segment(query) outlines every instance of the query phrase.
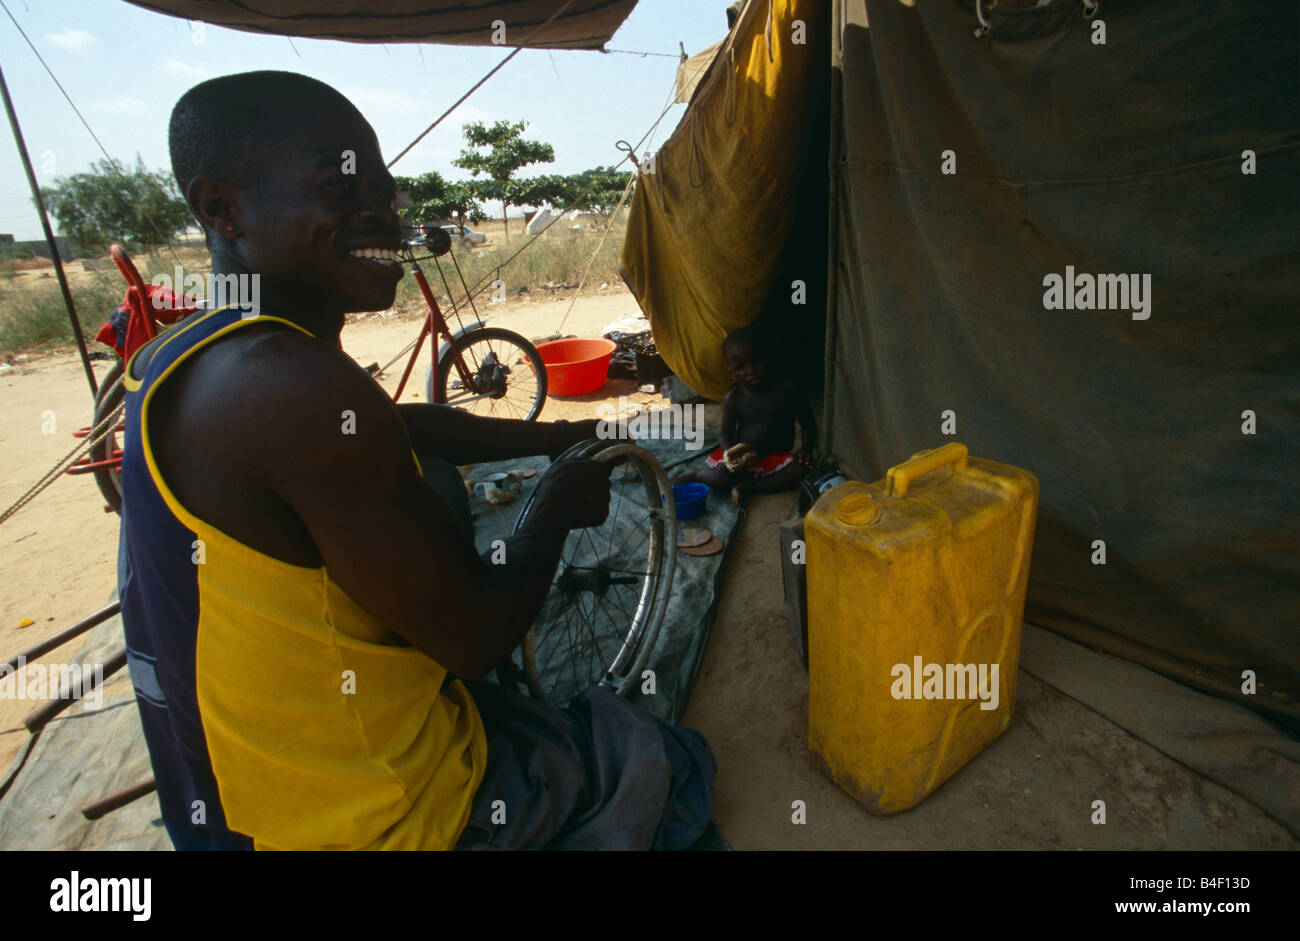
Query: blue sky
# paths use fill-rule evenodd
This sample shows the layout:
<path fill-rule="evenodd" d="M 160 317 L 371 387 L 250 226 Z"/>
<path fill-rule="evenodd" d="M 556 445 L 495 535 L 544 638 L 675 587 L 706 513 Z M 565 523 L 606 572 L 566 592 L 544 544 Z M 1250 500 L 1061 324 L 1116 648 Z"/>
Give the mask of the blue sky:
<path fill-rule="evenodd" d="M 373 124 L 386 156 L 394 155 L 507 53 L 498 47 L 371 45 L 262 36 L 207 25 L 199 36 L 185 20 L 152 13 L 118 0 L 3 0 L 113 157 L 133 165 L 137 152 L 151 169 L 170 169 L 165 130 L 172 105 L 186 89 L 210 76 L 267 68 L 297 71 L 325 81 L 348 95 Z M 393 168 L 406 176 L 434 169 L 455 180 L 468 175 L 450 164 L 462 148 L 461 125 L 470 120 L 529 120 L 528 136 L 554 145 L 556 163 L 530 171 L 569 173 L 619 161 L 616 140 L 636 142 L 660 114 L 669 98 L 677 63 L 674 58 L 591 52 L 524 50 Z M 0 59 L 41 185 L 84 170 L 103 155 L 6 15 L 0 10 Z M 642 0 L 609 45 L 609 49 L 676 54 L 681 42 L 691 55 L 725 36 L 727 0 Z M 0 128 L 0 230 L 21 240 L 41 237 L 38 220 L 7 124 Z M 675 126 L 685 106 L 676 104 L 665 117 L 650 144 L 660 144 Z"/>

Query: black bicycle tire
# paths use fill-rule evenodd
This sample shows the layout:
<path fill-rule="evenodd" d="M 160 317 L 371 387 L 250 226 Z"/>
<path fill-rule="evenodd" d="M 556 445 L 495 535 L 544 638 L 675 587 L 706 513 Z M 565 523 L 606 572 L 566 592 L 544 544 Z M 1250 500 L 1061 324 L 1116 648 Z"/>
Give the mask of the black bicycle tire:
<path fill-rule="evenodd" d="M 433 375 L 429 374 L 426 384 L 427 401 L 448 405 L 448 387 L 454 372 L 454 360 L 456 351 L 462 351 L 474 343 L 482 340 L 495 338 L 515 345 L 526 356 L 537 379 L 537 392 L 529 412 L 523 420 L 535 421 L 544 407 L 548 392 L 547 376 L 544 363 L 535 346 L 522 335 L 500 327 L 482 327 L 457 336 L 451 346 L 441 355 L 438 366 L 439 388 L 436 395 L 432 385 Z"/>
<path fill-rule="evenodd" d="M 91 427 L 96 427 L 118 409 L 124 399 L 125 389 L 123 381 L 124 364 L 120 358 L 104 377 L 95 401 L 94 414 Z M 93 477 L 107 505 L 116 513 L 121 514 L 122 492 L 120 468 L 105 467 L 93 470 Z M 89 459 L 93 464 L 107 460 L 111 457 L 111 447 L 117 433 L 111 432 L 90 448 Z"/>

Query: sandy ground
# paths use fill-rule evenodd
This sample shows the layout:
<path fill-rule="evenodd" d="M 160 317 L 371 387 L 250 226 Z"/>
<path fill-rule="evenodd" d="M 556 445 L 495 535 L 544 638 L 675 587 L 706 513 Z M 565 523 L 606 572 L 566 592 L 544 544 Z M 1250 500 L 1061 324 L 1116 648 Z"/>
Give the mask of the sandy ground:
<path fill-rule="evenodd" d="M 873 817 L 815 767 L 808 749 L 808 677 L 800 661 L 784 612 L 777 526 L 795 513 L 795 494 L 785 493 L 754 500 L 737 528 L 723 572 L 719 607 L 695 689 L 682 723 L 705 732 L 718 759 L 714 819 L 723 837 L 737 850 L 773 849 L 1016 849 L 1020 850 L 1297 849 L 1298 843 L 1284 827 L 1242 798 L 1188 769 L 1077 701 L 1020 671 L 1014 719 L 1006 733 L 919 805 L 901 814 Z M 1107 825 L 1094 824 L 1091 809 L 1098 798 L 1108 805 Z M 801 800 L 804 821 L 797 824 L 792 806 Z"/>
<path fill-rule="evenodd" d="M 0 527 L 0 657 L 8 659 L 107 604 L 115 591 L 118 517 L 106 511 L 92 476 L 63 476 Z M 91 422 L 93 399 L 75 351 L 27 356 L 0 373 L 0 396 L 6 420 L 0 427 L 0 509 L 8 507 L 77 444 L 71 432 Z M 414 314 L 371 315 L 344 328 L 344 348 L 362 364 L 386 363 L 417 335 L 420 321 Z M 569 296 L 561 298 L 527 299 L 480 309 L 490 325 L 505 326 L 530 338 L 553 336 L 569 309 Z M 564 325 L 563 334 L 597 337 L 607 324 L 640 311 L 630 293 L 620 288 L 582 293 Z M 625 395 L 633 402 L 663 402 L 658 395 L 639 393 L 632 381 L 610 381 L 600 393 L 568 399 L 548 398 L 541 419 L 596 417 L 597 404 Z M 0 774 L 6 769 L 27 735 L 21 720 L 33 704 L 23 700 L 0 700 Z M 401 400 L 423 401 L 429 360 L 427 344 Z M 74 641 L 42 658 L 41 663 L 62 662 L 81 646 Z M 391 394 L 400 378 L 405 357 L 379 379 Z M 102 377 L 113 363 L 95 361 L 97 375 Z M 53 434 L 46 418 L 53 412 Z"/>

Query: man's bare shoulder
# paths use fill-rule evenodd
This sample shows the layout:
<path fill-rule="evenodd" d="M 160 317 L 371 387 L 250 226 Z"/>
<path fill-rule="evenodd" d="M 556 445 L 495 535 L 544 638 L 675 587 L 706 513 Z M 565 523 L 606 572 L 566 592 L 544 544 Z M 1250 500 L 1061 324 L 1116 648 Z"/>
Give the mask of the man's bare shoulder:
<path fill-rule="evenodd" d="M 354 361 L 338 348 L 293 329 L 277 324 L 256 325 L 240 330 L 202 353 L 187 372 L 184 394 L 190 411 L 195 408 L 221 411 L 228 416 L 255 415 L 301 404 L 317 403 L 334 395 L 378 392 L 376 385 Z"/>
<path fill-rule="evenodd" d="M 340 350 L 323 341 L 281 324 L 268 323 L 253 325 L 238 331 L 215 346 L 212 352 L 223 354 L 206 358 L 209 371 L 224 373 L 227 380 L 247 382 L 262 390 L 293 384 L 292 380 L 313 376 L 340 375 L 355 363 Z"/>
<path fill-rule="evenodd" d="M 390 432 L 402 423 L 390 399 L 352 358 L 335 346 L 279 324 L 247 326 L 201 353 L 169 392 L 168 424 L 204 453 L 215 443 L 232 452 L 229 465 L 259 464 L 270 455 L 310 451 L 323 458 L 348 440 L 345 436 L 356 428 L 356 437 L 367 437 L 379 430 Z M 239 446 L 231 450 L 231 434 L 237 435 Z"/>

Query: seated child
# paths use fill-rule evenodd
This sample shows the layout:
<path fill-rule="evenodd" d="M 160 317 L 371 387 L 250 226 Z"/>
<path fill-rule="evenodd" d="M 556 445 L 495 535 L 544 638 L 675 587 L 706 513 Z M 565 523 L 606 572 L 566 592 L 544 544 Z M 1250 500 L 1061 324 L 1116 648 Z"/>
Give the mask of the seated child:
<path fill-rule="evenodd" d="M 724 401 L 720 446 L 706 460 L 707 468 L 680 475 L 674 482 L 700 482 L 719 489 L 730 489 L 733 503 L 737 505 L 748 493 L 764 493 L 795 489 L 811 464 L 817 431 L 813 413 L 799 387 L 789 377 L 769 375 L 761 337 L 755 328 L 747 326 L 731 332 L 723 342 L 723 352 L 735 383 Z M 802 431 L 801 451 L 792 454 L 796 422 Z"/>

